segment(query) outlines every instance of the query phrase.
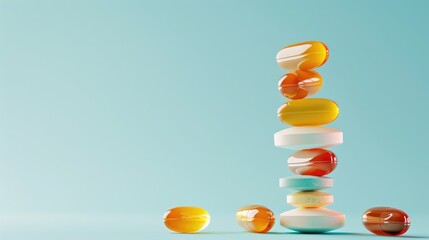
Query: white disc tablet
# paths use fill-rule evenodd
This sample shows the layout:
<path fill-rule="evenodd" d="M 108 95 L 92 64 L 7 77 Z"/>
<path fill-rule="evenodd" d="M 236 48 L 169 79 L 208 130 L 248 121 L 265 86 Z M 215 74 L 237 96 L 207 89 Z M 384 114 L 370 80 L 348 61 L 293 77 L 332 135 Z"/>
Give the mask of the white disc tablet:
<path fill-rule="evenodd" d="M 321 233 L 334 230 L 343 226 L 345 222 L 345 214 L 332 210 L 324 208 L 298 208 L 280 214 L 280 225 L 289 229 L 305 233 Z"/>
<path fill-rule="evenodd" d="M 284 178 L 280 178 L 279 181 L 279 186 L 282 188 L 288 188 L 301 191 L 306 191 L 319 190 L 333 187 L 333 179 L 329 177 L 321 177 L 302 175 L 294 175 L 296 176 L 292 176 Z"/>
<path fill-rule="evenodd" d="M 274 134 L 274 143 L 276 147 L 279 147 L 291 149 L 299 149 L 322 148 L 327 148 L 343 143 L 343 132 L 339 130 L 322 126 L 308 126 L 306 127 L 293 127 L 285 129 Z"/>
<path fill-rule="evenodd" d="M 318 191 L 298 191 L 300 192 L 295 192 L 291 194 L 287 195 L 287 202 L 288 204 L 296 207 L 305 208 L 317 208 L 326 206 L 333 203 L 334 202 L 334 198 L 332 194 L 327 193 Z"/>

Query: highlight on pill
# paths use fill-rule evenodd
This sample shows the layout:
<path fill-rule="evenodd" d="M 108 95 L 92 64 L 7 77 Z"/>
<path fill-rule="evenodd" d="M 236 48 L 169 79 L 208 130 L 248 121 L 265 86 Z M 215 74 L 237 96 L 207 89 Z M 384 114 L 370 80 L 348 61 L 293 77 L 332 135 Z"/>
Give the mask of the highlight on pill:
<path fill-rule="evenodd" d="M 169 210 L 164 214 L 164 223 L 166 227 L 175 232 L 182 233 L 194 233 L 198 232 L 202 230 L 208 226 L 210 222 L 210 216 L 208 212 L 204 209 L 200 207 L 190 206 L 179 206 L 181 207 L 176 207 Z"/>

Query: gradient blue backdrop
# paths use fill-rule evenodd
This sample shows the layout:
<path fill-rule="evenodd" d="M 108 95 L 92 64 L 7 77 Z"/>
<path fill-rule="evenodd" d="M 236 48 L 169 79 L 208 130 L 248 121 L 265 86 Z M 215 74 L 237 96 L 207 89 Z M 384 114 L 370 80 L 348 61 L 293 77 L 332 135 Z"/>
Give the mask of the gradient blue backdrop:
<path fill-rule="evenodd" d="M 331 98 L 340 105 L 340 118 L 329 126 L 344 130 L 345 144 L 332 148 L 339 157 L 339 166 L 331 176 L 335 179 L 335 187 L 327 191 L 335 195 L 335 203 L 329 207 L 348 215 L 347 225 L 339 232 L 367 233 L 360 223 L 361 213 L 372 206 L 387 205 L 405 210 L 413 218 L 409 236 L 429 236 L 428 182 L 429 82 L 427 78 L 429 47 L 427 1 L 106 1 L 22 1 L 0 0 L 0 236 L 4 239 L 75 237 L 107 238 L 129 234 L 128 238 L 143 239 L 264 238 L 243 233 L 234 220 L 235 209 L 247 204 L 264 204 L 278 214 L 293 207 L 286 205 L 285 199 L 290 190 L 278 188 L 278 177 L 292 175 L 286 167 L 286 159 L 293 151 L 273 147 L 273 133 L 286 127 L 276 118 L 276 110 L 285 100 L 277 91 L 277 81 L 286 72 L 276 65 L 275 56 L 281 46 L 307 40 L 321 40 L 330 47 L 330 59 L 318 71 L 324 78 L 324 85 L 317 97 Z M 167 209 L 180 205 L 197 205 L 206 208 L 212 215 L 212 224 L 206 229 L 214 235 L 173 235 L 162 225 L 162 215 Z M 284 239 L 285 235 L 266 235 L 270 238 Z M 288 232 L 277 225 L 273 232 Z M 317 240 L 327 236 L 311 235 Z"/>

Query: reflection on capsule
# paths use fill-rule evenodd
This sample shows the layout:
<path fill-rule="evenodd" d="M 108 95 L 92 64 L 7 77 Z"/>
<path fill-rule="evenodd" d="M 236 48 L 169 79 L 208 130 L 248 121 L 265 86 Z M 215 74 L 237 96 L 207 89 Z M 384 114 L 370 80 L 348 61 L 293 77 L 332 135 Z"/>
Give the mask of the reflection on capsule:
<path fill-rule="evenodd" d="M 164 215 L 164 223 L 166 227 L 175 232 L 186 233 L 194 233 L 202 230 L 207 227 L 210 222 L 210 216 L 208 212 L 204 209 L 199 207 L 186 206 L 179 207 L 173 208 L 167 211 Z"/>
<path fill-rule="evenodd" d="M 283 75 L 278 84 L 281 94 L 286 97 L 290 99 L 301 99 L 313 95 L 318 92 L 321 88 L 323 83 L 322 77 L 316 71 L 312 70 L 299 70 Z"/>
<path fill-rule="evenodd" d="M 331 100 L 327 99 L 319 98 L 310 98 L 306 99 L 302 99 L 289 101 L 282 105 L 278 110 L 278 116 L 280 120 L 286 124 L 293 126 L 315 126 L 327 124 L 335 120 L 339 113 L 339 108 L 337 104 Z"/>
<path fill-rule="evenodd" d="M 298 69 L 303 70 L 316 68 L 324 64 L 327 60 L 329 55 L 329 51 L 326 45 L 321 42 L 315 41 L 308 41 L 294 44 L 286 46 L 280 50 L 276 56 L 277 62 L 282 68 L 289 70 L 296 70 Z"/>
<path fill-rule="evenodd" d="M 264 233 L 269 231 L 273 226 L 275 222 L 275 216 L 273 212 L 269 209 L 263 206 L 259 205 L 248 205 L 250 206 L 245 206 L 239 209 L 236 214 L 236 219 L 239 225 L 246 230 L 251 232 L 260 233 Z"/>
<path fill-rule="evenodd" d="M 332 172 L 336 168 L 337 164 L 337 160 L 336 155 L 332 152 L 328 150 L 319 148 L 309 149 L 299 151 L 292 154 L 287 160 L 288 166 L 291 171 L 296 174 L 302 175 L 323 176 L 328 174 Z"/>
<path fill-rule="evenodd" d="M 398 236 L 403 234 L 409 229 L 410 225 L 410 220 L 407 214 L 403 211 L 395 208 L 387 207 L 376 207 L 367 210 L 363 215 L 362 222 L 366 229 L 373 233 L 377 235 L 390 236 Z"/>

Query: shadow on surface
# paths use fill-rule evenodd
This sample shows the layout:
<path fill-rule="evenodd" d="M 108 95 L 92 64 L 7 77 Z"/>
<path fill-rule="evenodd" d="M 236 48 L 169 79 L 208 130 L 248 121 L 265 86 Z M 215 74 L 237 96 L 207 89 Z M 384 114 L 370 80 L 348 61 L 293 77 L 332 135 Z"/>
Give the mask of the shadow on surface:
<path fill-rule="evenodd" d="M 289 232 L 268 232 L 265 234 L 274 234 L 297 235 L 332 235 L 332 236 L 336 235 L 343 236 L 347 235 L 350 236 L 369 237 L 383 237 L 373 234 L 367 233 L 363 233 L 343 232 L 338 232 L 318 233 L 309 233 Z M 411 238 L 422 239 L 429 239 L 429 237 L 427 236 L 411 236 L 404 235 L 400 236 L 385 236 L 387 237 L 400 238 L 404 238 L 409 239 L 407 238 L 413 239 Z"/>

